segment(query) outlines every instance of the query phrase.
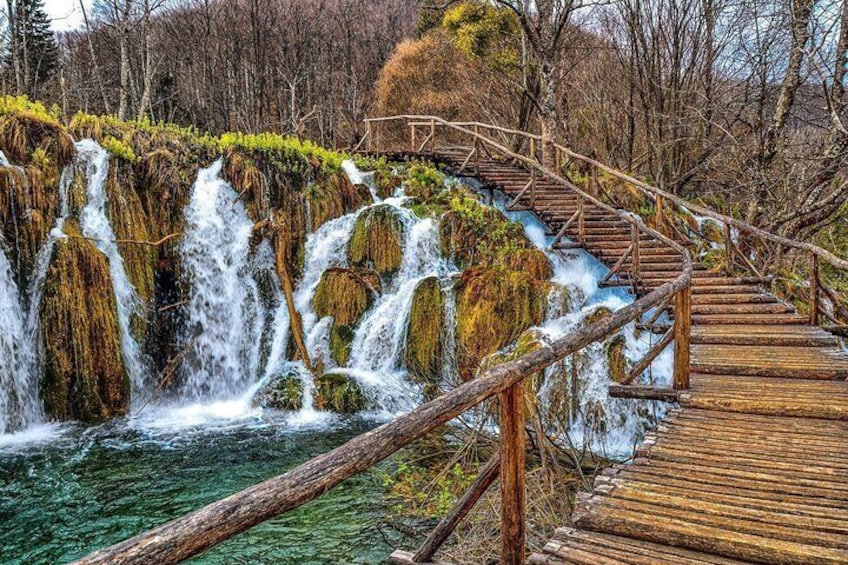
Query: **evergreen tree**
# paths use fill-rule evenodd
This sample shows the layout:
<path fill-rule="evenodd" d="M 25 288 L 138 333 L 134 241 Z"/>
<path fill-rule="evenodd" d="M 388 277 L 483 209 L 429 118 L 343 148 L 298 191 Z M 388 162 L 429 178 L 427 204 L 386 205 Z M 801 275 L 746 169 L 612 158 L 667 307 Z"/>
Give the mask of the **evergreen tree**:
<path fill-rule="evenodd" d="M 31 96 L 38 96 L 38 88 L 53 77 L 59 62 L 59 51 L 50 24 L 50 19 L 46 13 L 43 0 L 17 0 L 14 5 L 12 18 L 10 18 L 11 34 L 10 56 L 19 90 Z"/>

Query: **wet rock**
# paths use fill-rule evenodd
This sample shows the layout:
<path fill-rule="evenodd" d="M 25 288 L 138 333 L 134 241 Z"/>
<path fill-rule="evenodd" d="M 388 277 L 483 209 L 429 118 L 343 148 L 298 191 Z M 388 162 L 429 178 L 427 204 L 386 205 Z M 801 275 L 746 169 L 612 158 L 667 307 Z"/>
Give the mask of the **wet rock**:
<path fill-rule="evenodd" d="M 316 379 L 315 407 L 320 410 L 331 411 L 343 414 L 350 414 L 358 412 L 364 409 L 366 404 L 366 399 L 359 385 L 348 375 L 330 372 Z"/>
<path fill-rule="evenodd" d="M 371 208 L 363 212 L 357 219 L 348 248 L 348 257 L 352 265 L 356 267 L 370 267 L 382 276 L 390 276 L 400 268 L 403 257 L 403 224 L 397 210 L 390 205 L 382 204 Z"/>
<path fill-rule="evenodd" d="M 271 378 L 267 384 L 258 391 L 254 399 L 254 403 L 260 407 L 294 411 L 300 410 L 303 405 L 303 384 L 299 375 L 295 372 L 288 372 Z"/>
<path fill-rule="evenodd" d="M 435 384 L 440 381 L 443 364 L 443 343 L 444 301 L 438 277 L 428 277 L 420 282 L 415 290 L 408 323 L 405 353 L 405 365 L 415 380 L 425 384 Z"/>
<path fill-rule="evenodd" d="M 330 349 L 333 360 L 340 365 L 344 365 L 348 360 L 354 335 L 354 329 L 373 302 L 374 290 L 363 277 L 351 270 L 340 268 L 331 268 L 323 273 L 312 299 L 313 310 L 319 318 L 332 317 L 333 321 L 330 333 Z"/>

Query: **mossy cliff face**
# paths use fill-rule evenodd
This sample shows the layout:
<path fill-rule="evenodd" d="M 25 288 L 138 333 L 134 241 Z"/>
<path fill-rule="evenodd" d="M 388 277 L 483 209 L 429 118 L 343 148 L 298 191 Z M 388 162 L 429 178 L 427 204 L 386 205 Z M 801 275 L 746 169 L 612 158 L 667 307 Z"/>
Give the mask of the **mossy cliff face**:
<path fill-rule="evenodd" d="M 420 282 L 415 289 L 408 322 L 405 353 L 405 365 L 414 379 L 423 384 L 438 384 L 441 379 L 443 364 L 443 353 L 444 299 L 439 279 L 435 277 L 428 277 Z"/>
<path fill-rule="evenodd" d="M 397 210 L 390 205 L 382 204 L 368 209 L 361 213 L 357 219 L 348 247 L 348 257 L 351 264 L 357 267 L 364 267 L 371 268 L 383 277 L 392 275 L 400 268 L 403 257 L 403 248 L 404 226 Z"/>
<path fill-rule="evenodd" d="M 333 323 L 330 333 L 330 349 L 333 360 L 339 365 L 344 365 L 348 361 L 355 328 L 364 313 L 372 304 L 375 291 L 358 273 L 342 268 L 332 268 L 323 273 L 312 299 L 313 310 L 319 318 L 332 317 Z"/>
<path fill-rule="evenodd" d="M 519 271 L 513 271 L 503 267 L 470 268 L 463 274 L 457 286 L 457 326 L 456 331 L 458 343 L 460 376 L 465 380 L 472 378 L 477 367 L 482 359 L 514 341 L 525 329 L 543 322 L 548 291 L 548 284 L 537 280 L 527 273 Z"/>
<path fill-rule="evenodd" d="M 31 271 L 37 252 L 45 242 L 59 212 L 59 200 L 57 187 L 63 168 L 72 161 L 74 154 L 73 141 L 56 119 L 41 106 L 21 99 L 0 97 L 0 147 L 14 167 L 0 167 L 0 231 L 5 242 L 8 254 L 19 281 L 23 282 Z"/>
<path fill-rule="evenodd" d="M 361 184 L 353 185 L 345 174 L 335 174 L 328 177 L 321 184 L 313 184 L 304 190 L 309 207 L 311 223 L 310 227 L 313 232 L 326 222 L 352 212 L 372 202 L 373 198 L 367 186 Z"/>
<path fill-rule="evenodd" d="M 41 389 L 46 411 L 49 417 L 61 420 L 74 419 L 90 422 L 98 422 L 126 412 L 129 404 L 129 384 L 121 353 L 117 310 L 107 259 L 90 241 L 83 239 L 76 223 L 70 220 L 65 227 L 67 237 L 57 241 L 46 280 L 40 314 L 40 320 L 45 348 L 45 363 Z"/>

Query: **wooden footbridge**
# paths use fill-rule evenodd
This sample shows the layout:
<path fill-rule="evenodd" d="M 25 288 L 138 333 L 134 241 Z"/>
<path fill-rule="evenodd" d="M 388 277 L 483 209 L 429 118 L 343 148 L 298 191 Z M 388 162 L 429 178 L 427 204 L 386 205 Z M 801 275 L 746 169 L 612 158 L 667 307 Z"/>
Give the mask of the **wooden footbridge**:
<path fill-rule="evenodd" d="M 622 382 L 609 387 L 612 396 L 664 400 L 678 403 L 654 432 L 648 433 L 631 462 L 607 468 L 596 480 L 592 492 L 579 493 L 572 516 L 562 516 L 562 527 L 529 562 L 539 564 L 831 564 L 848 564 L 848 357 L 834 334 L 846 335 L 848 310 L 823 281 L 848 263 L 815 246 L 785 239 L 690 203 L 561 146 L 548 147 L 543 156 L 540 137 L 484 124 L 447 122 L 436 117 L 402 116 L 368 120 L 368 151 L 420 155 L 445 162 L 458 174 L 472 176 L 511 197 L 510 208 L 532 211 L 549 227 L 553 248 L 583 248 L 611 268 L 604 284 L 632 286 L 638 299 L 610 316 L 513 362 L 498 366 L 419 408 L 297 468 L 129 540 L 86 557 L 80 563 L 177 563 L 268 519 L 302 505 L 484 401 L 498 396 L 502 448 L 417 552 L 395 551 L 392 563 L 427 563 L 497 477 L 501 481 L 501 564 L 524 564 L 524 379 L 632 322 L 657 339 L 649 351 Z M 806 264 L 807 278 L 801 296 L 805 312 L 774 294 L 776 256 Z M 648 218 L 617 207 L 615 196 L 601 194 L 614 183 L 637 190 L 653 206 Z M 647 369 L 658 355 L 673 343 L 675 364 L 672 383 L 650 382 Z M 712 219 L 724 233 L 721 241 L 707 241 L 697 221 L 687 228 L 668 220 L 691 212 Z M 691 257 L 722 249 L 726 267 L 715 272 Z"/>

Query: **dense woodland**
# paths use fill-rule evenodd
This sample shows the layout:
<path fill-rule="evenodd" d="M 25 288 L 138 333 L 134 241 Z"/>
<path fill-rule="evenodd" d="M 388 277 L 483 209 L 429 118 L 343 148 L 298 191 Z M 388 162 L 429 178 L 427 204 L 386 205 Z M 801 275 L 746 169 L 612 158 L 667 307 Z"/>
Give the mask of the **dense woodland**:
<path fill-rule="evenodd" d="M 835 0 L 620 0 L 598 3 L 575 0 L 463 2 L 439 0 L 98 0 L 85 12 L 84 29 L 53 36 L 39 0 L 7 0 L 3 90 L 56 103 L 67 117 L 78 111 L 175 122 L 210 131 L 272 131 L 305 137 L 326 145 L 349 148 L 362 134 L 364 116 L 399 112 L 434 113 L 449 118 L 475 118 L 542 133 L 621 168 L 631 170 L 674 192 L 697 198 L 789 237 L 832 237 L 848 197 L 845 175 L 848 153 L 845 82 L 848 57 L 848 2 Z"/>

